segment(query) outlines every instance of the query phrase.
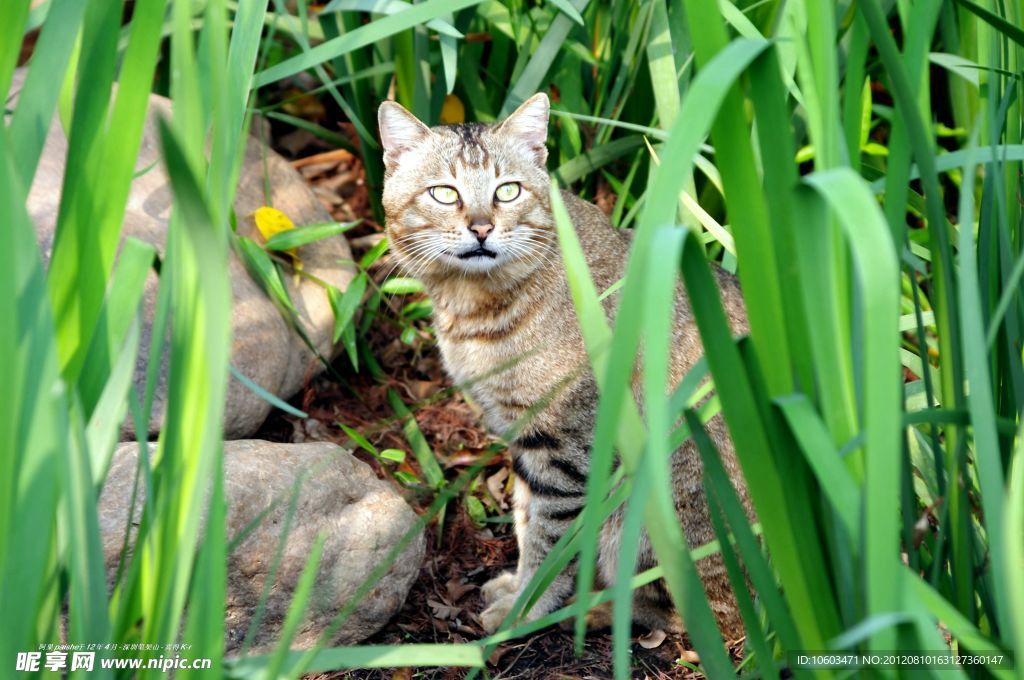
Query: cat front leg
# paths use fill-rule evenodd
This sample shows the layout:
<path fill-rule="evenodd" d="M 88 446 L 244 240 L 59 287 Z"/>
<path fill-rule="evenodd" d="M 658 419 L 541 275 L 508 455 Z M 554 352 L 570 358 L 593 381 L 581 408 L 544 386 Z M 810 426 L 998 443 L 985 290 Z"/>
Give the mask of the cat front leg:
<path fill-rule="evenodd" d="M 525 589 L 552 548 L 584 507 L 587 461 L 584 447 L 565 445 L 556 437 L 543 432 L 534 432 L 517 440 L 513 449 L 513 467 L 517 476 L 514 498 L 516 512 L 516 530 L 520 553 L 514 581 L 503 575 L 483 586 L 485 601 L 492 596 L 480 618 L 485 629 L 492 632 L 508 614 L 515 602 Z M 575 590 L 576 561 L 574 559 L 549 585 L 522 620 L 535 620 L 559 608 Z M 509 588 L 514 582 L 516 586 L 514 591 Z"/>
<path fill-rule="evenodd" d="M 518 546 L 518 555 L 523 556 L 525 538 L 528 530 L 530 494 L 528 486 L 520 478 L 515 477 L 513 481 L 512 503 L 513 511 L 514 529 Z M 515 594 L 519 589 L 522 560 L 520 558 L 515 571 L 506 571 L 484 584 L 481 589 L 481 593 L 485 606 L 489 606 L 511 594 Z"/>

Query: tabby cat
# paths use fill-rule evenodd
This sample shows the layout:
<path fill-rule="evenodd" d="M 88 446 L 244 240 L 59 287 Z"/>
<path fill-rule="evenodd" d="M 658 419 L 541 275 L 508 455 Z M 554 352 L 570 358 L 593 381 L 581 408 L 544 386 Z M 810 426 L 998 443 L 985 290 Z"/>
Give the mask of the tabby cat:
<path fill-rule="evenodd" d="M 487 606 L 479 618 L 487 631 L 496 629 L 553 545 L 579 513 L 583 505 L 597 395 L 563 268 L 549 202 L 549 178 L 546 170 L 549 100 L 538 93 L 495 126 L 471 123 L 429 128 L 394 101 L 381 104 L 378 115 L 386 169 L 383 196 L 390 247 L 408 273 L 421 279 L 433 301 L 437 338 L 447 372 L 481 406 L 487 426 L 501 436 L 529 415 L 528 424 L 509 444 L 515 475 L 513 506 L 519 556 L 517 569 L 490 580 L 481 591 Z M 604 290 L 622 277 L 630 240 L 595 206 L 567 192 L 561 192 L 598 290 Z M 714 539 L 702 484 L 702 466 L 691 442 L 673 454 L 671 471 L 677 510 L 690 545 L 697 546 Z M 670 384 L 675 386 L 702 354 L 701 343 L 681 287 L 677 293 Z M 739 634 L 741 623 L 721 560 L 716 556 L 697 564 L 719 624 L 726 634 Z M 661 581 L 637 590 L 634 601 L 634 621 L 649 629 L 682 632 L 682 624 Z M 575 561 L 555 579 L 524 618 L 530 621 L 559 608 L 574 591 Z M 599 551 L 599 587 L 610 585 L 615 574 L 622 509 L 603 526 Z M 717 279 L 734 332 L 746 331 L 745 311 L 735 279 L 719 270 Z M 707 427 L 745 504 L 747 497 L 724 424 L 718 416 Z M 654 567 L 655 555 L 645 535 L 639 548 L 637 569 Z M 607 612 L 591 612 L 591 626 L 606 624 Z M 605 298 L 606 313 L 613 318 L 618 295 Z"/>

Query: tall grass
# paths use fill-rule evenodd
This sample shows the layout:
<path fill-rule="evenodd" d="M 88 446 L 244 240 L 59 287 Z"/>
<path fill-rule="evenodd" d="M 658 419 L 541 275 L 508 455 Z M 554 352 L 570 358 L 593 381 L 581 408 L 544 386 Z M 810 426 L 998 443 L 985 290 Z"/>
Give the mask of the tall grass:
<path fill-rule="evenodd" d="M 53 0 L 30 12 L 28 0 L 0 3 L 0 91 L 7 91 L 26 26 L 42 25 L 22 95 L 0 133 L 0 287 L 0 382 L 9 396 L 0 412 L 0 611 L 20 613 L 0 622 L 0 665 L 59 637 L 63 610 L 70 642 L 169 643 L 182 639 L 219 661 L 213 674 L 270 678 L 332 668 L 449 665 L 481 668 L 496 644 L 614 601 L 614 664 L 617 677 L 629 677 L 630 588 L 664 576 L 709 678 L 734 672 L 692 564 L 720 550 L 735 582 L 747 631 L 743 672 L 776 678 L 785 665 L 797 676 L 840 677 L 842 669 L 800 669 L 794 655 L 802 651 L 957 651 L 1020 659 L 1024 651 L 1024 435 L 1022 158 L 1021 89 L 1024 6 L 1014 2 L 644 0 L 332 2 L 313 18 L 302 1 L 293 17 L 285 3 L 137 0 L 124 30 L 120 4 L 96 0 Z M 227 253 L 233 240 L 231 206 L 253 89 L 307 71 L 315 74 L 357 130 L 369 185 L 379 187 L 382 171 L 373 122 L 376 104 L 390 91 L 419 116 L 434 123 L 451 92 L 473 120 L 494 121 L 536 90 L 554 89 L 552 175 L 587 198 L 617 194 L 611 220 L 635 231 L 618 319 L 608 326 L 557 192 L 552 192 L 565 264 L 601 395 L 586 512 L 550 555 L 501 631 L 470 644 L 322 649 L 286 656 L 287 635 L 274 656 L 232 660 L 221 669 L 226 549 L 220 432 L 229 347 Z M 157 255 L 138 241 L 116 248 L 153 75 L 161 53 L 169 56 L 174 116 L 159 129 L 175 205 L 163 261 L 146 392 L 131 391 L 142 284 Z M 133 553 L 108 594 L 95 505 L 123 417 L 146 423 L 163 353 L 170 368 L 167 419 L 152 458 L 138 457 L 147 500 Z M 24 205 L 48 125 L 57 114 L 69 138 L 69 156 L 51 266 L 44 270 Z M 673 448 L 691 435 L 700 451 L 718 542 L 691 550 L 676 522 L 663 469 Z M 636 541 L 623 540 L 621 579 L 609 592 L 591 593 L 597 528 L 623 502 L 628 536 L 648 530 L 662 566 L 632 577 Z M 707 355 L 669 398 L 664 375 L 674 280 L 682 276 Z M 729 425 L 760 523 L 751 528 L 701 423 L 720 412 Z M 527 625 L 514 618 L 577 553 L 581 568 L 576 604 Z M 750 337 L 731 338 L 708 266 L 708 258 L 739 274 L 750 316 Z M 286 58 L 255 69 L 265 24 L 293 42 Z M 990 662 L 941 675 L 1014 677 L 1010 664 Z M 632 357 L 644 346 L 643 410 L 631 400 Z M 460 493 L 466 478 L 444 485 L 417 529 Z M 715 395 L 703 403 L 694 389 L 710 375 Z M 906 669 L 871 668 L 868 674 L 899 675 Z M 621 477 L 610 478 L 615 456 L 623 462 Z M 289 625 L 306 604 L 300 591 Z M 744 598 L 748 576 L 757 597 Z M 202 516 L 207 538 L 196 545 Z"/>

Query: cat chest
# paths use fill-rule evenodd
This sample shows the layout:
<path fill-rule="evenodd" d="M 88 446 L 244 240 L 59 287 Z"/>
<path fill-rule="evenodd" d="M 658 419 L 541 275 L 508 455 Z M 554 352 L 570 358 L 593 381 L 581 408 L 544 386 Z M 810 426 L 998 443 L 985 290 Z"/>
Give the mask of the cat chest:
<path fill-rule="evenodd" d="M 446 370 L 457 385 L 467 392 L 483 411 L 486 423 L 491 430 L 500 434 L 538 409 L 556 392 L 566 373 L 566 367 L 572 365 L 568 357 L 562 357 L 558 351 L 546 351 L 535 343 L 519 342 L 507 342 L 500 345 L 475 341 L 452 341 L 440 336 L 439 341 Z"/>

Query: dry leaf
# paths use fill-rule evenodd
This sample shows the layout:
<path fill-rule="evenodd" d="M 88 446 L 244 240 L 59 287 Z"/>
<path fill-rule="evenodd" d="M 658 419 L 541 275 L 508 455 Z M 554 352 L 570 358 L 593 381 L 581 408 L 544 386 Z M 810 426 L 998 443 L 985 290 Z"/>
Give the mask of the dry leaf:
<path fill-rule="evenodd" d="M 458 577 L 454 577 L 446 583 L 446 588 L 449 601 L 453 603 L 457 603 L 469 592 L 476 588 L 475 584 L 468 583 Z"/>
<path fill-rule="evenodd" d="M 508 508 L 506 489 L 506 481 L 509 476 L 509 471 L 507 467 L 502 467 L 494 474 L 488 477 L 486 481 L 486 485 L 488 490 L 495 499 L 499 502 L 503 509 L 507 510 Z"/>
<path fill-rule="evenodd" d="M 487 663 L 495 667 L 505 655 L 514 648 L 512 645 L 505 644 L 507 645 L 499 645 L 488 659 Z"/>
<path fill-rule="evenodd" d="M 461 613 L 462 609 L 461 607 L 455 607 L 438 601 L 433 599 L 428 599 L 428 605 L 431 609 L 435 618 L 442 620 L 452 620 Z"/>
<path fill-rule="evenodd" d="M 699 655 L 696 651 L 692 650 L 688 650 L 683 652 L 680 656 L 680 661 L 682 661 L 694 665 L 700 664 L 700 659 Z"/>
<path fill-rule="evenodd" d="M 651 631 L 647 634 L 638 638 L 638 644 L 645 649 L 654 649 L 659 647 L 664 642 L 667 637 L 667 635 L 664 630 L 656 629 Z"/>

